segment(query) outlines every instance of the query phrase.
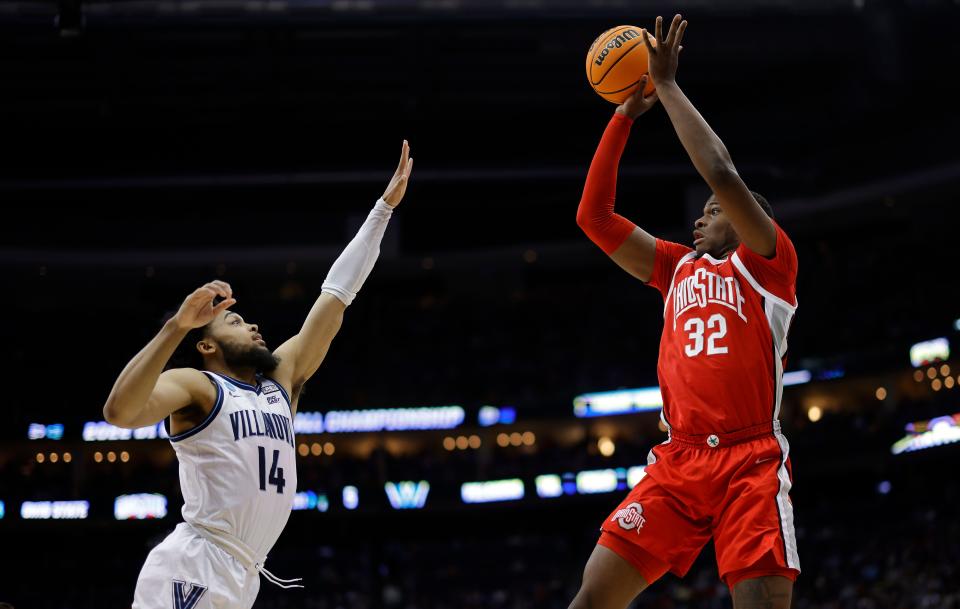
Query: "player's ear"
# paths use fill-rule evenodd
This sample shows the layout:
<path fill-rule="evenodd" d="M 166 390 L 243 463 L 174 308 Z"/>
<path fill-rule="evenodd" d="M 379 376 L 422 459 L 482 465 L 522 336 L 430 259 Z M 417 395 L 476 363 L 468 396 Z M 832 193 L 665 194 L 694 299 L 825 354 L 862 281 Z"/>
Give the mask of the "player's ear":
<path fill-rule="evenodd" d="M 197 342 L 196 346 L 199 352 L 204 355 L 211 355 L 215 353 L 217 349 L 216 345 L 211 340 L 207 339 L 202 340 Z"/>

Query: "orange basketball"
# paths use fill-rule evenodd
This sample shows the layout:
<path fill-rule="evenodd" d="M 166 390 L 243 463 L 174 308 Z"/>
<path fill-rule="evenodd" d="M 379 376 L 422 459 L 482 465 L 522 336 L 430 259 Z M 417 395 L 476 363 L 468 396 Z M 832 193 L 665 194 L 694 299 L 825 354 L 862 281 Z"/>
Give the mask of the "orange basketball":
<path fill-rule="evenodd" d="M 642 76 L 648 72 L 648 52 L 642 36 L 642 28 L 629 25 L 622 25 L 607 30 L 597 37 L 588 50 L 586 61 L 586 72 L 589 83 L 600 96 L 611 102 L 619 104 L 636 91 Z M 655 90 L 653 80 L 649 79 L 643 93 L 647 96 Z M 656 46 L 655 38 L 650 35 L 651 45 Z"/>

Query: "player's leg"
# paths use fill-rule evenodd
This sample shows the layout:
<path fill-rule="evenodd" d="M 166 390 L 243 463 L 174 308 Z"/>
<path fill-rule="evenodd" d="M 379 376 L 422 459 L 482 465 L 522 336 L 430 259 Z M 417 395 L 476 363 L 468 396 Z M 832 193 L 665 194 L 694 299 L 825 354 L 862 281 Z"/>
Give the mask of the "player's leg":
<path fill-rule="evenodd" d="M 734 609 L 789 609 L 791 604 L 793 581 L 787 577 L 781 576 L 762 576 L 742 580 L 733 586 L 732 591 Z"/>
<path fill-rule="evenodd" d="M 772 436 L 731 447 L 724 453 L 731 473 L 725 496 L 718 506 L 714 535 L 718 566 L 721 578 L 732 592 L 735 609 L 788 609 L 791 600 L 793 583 L 800 572 L 793 518 L 793 507 L 789 497 L 791 480 L 786 461 L 788 447 Z"/>
<path fill-rule="evenodd" d="M 134 594 L 133 609 L 248 609 L 252 606 L 259 588 L 259 577 L 255 572 L 249 573 L 230 555 L 192 532 L 182 523 L 163 542 L 151 551 L 138 578 Z"/>
<path fill-rule="evenodd" d="M 609 548 L 598 544 L 594 549 L 585 567 L 581 587 L 568 608 L 572 609 L 623 609 L 647 587 L 648 583 L 633 565 Z"/>
<path fill-rule="evenodd" d="M 657 476 L 644 475 L 623 501 L 604 521 L 601 527 L 602 533 L 585 569 L 581 588 L 570 607 L 574 609 L 624 609 L 635 597 L 669 570 L 681 575 L 686 572 L 709 538 L 709 519 L 699 517 L 701 506 L 696 498 L 685 494 L 690 485 L 679 468 L 670 466 L 670 450 L 664 449 L 657 455 L 660 460 L 647 468 L 656 468 Z"/>

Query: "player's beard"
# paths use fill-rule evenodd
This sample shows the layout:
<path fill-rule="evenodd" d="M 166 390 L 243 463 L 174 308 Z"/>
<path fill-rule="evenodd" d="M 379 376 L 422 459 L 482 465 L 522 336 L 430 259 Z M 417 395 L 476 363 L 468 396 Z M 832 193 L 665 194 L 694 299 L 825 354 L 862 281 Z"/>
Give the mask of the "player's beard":
<path fill-rule="evenodd" d="M 225 363 L 231 368 L 253 368 L 256 372 L 271 373 L 279 365 L 280 359 L 274 355 L 266 348 L 258 345 L 254 345 L 248 348 L 244 348 L 228 344 L 222 344 L 221 346 Z"/>

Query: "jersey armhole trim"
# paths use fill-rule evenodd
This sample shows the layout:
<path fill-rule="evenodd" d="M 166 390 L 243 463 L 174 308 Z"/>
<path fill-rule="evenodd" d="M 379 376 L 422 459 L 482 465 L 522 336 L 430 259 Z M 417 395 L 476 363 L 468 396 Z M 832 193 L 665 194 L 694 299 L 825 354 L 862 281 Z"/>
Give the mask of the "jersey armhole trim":
<path fill-rule="evenodd" d="M 219 413 L 221 409 L 224 397 L 222 388 L 219 382 L 217 382 L 213 376 L 204 371 L 204 373 L 217 389 L 217 396 L 215 404 L 206 418 L 197 426 L 185 432 L 175 435 L 170 435 L 168 439 L 172 442 L 178 442 L 191 437 L 206 428 L 216 417 Z"/>
<path fill-rule="evenodd" d="M 696 251 L 691 251 L 686 254 L 680 259 L 675 267 L 672 275 L 669 289 L 664 300 L 664 305 L 663 316 L 666 317 L 666 312 L 669 299 L 673 291 L 676 275 L 679 271 L 680 267 L 696 255 Z"/>
<path fill-rule="evenodd" d="M 292 417 L 293 415 L 292 402 L 287 392 L 279 382 L 273 378 L 262 374 L 262 378 L 263 378 L 274 383 L 280 391 L 287 402 Z"/>
<path fill-rule="evenodd" d="M 793 312 L 797 309 L 797 304 L 792 304 L 785 300 L 775 295 L 760 285 L 760 284 L 747 269 L 737 253 L 734 253 L 731 259 L 734 265 L 744 276 L 753 288 L 763 295 L 763 296 Z"/>

